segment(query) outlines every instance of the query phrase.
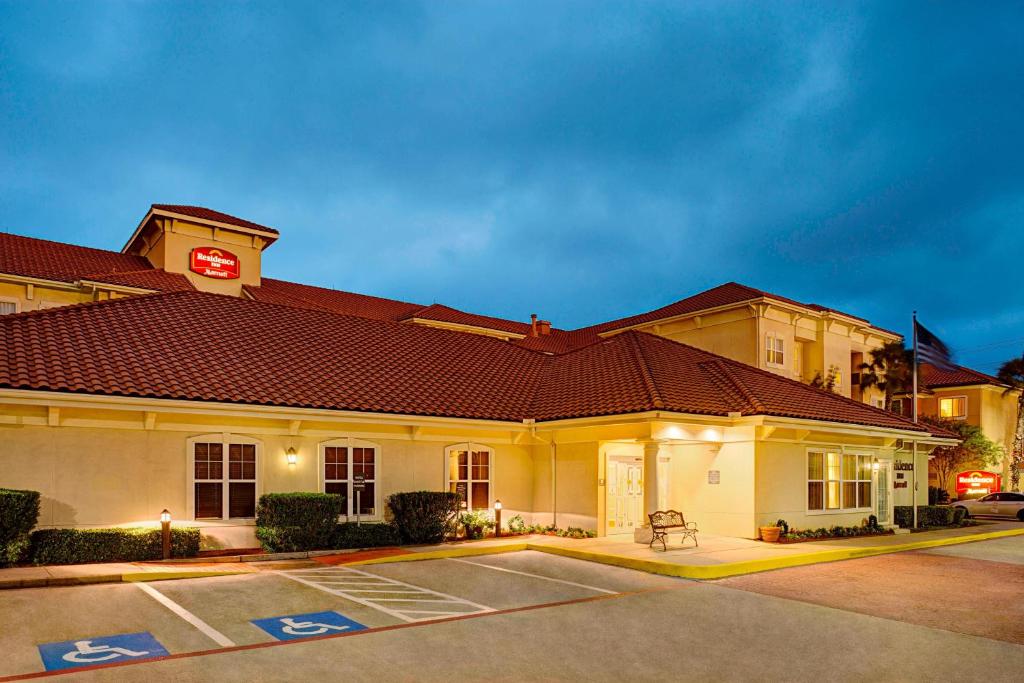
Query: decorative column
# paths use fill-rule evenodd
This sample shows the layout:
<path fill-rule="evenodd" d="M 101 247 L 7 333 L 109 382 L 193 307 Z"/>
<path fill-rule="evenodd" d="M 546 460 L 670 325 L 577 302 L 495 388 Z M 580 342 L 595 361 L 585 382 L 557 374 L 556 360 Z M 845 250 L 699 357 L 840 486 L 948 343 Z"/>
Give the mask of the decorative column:
<path fill-rule="evenodd" d="M 647 441 L 643 443 L 644 449 L 644 466 L 643 470 L 644 492 L 644 506 L 645 516 L 658 510 L 660 502 L 659 497 L 658 464 L 662 441 Z"/>

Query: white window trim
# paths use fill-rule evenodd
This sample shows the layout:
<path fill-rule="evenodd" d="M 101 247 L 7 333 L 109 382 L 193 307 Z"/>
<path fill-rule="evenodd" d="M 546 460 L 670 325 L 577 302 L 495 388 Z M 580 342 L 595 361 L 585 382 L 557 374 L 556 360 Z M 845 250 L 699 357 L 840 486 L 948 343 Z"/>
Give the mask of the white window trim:
<path fill-rule="evenodd" d="M 453 451 L 465 450 L 470 452 L 468 467 L 467 492 L 467 511 L 471 510 L 472 482 L 481 482 L 485 480 L 472 479 L 472 451 L 488 451 L 488 457 L 488 503 L 487 510 L 493 510 L 495 499 L 496 501 L 494 477 L 495 469 L 495 448 L 483 444 L 472 442 L 465 442 L 448 446 L 444 449 L 444 472 L 445 490 L 450 490 L 452 482 L 450 475 L 450 458 Z"/>
<path fill-rule="evenodd" d="M 765 361 L 766 365 L 776 368 L 785 368 L 786 352 L 786 347 L 785 338 L 780 334 L 772 332 L 765 332 L 765 343 L 762 350 L 765 355 Z M 781 351 L 782 357 L 782 362 L 777 362 L 773 360 L 768 360 L 768 342 L 771 341 L 772 347 L 772 352 L 771 357 L 774 359 L 779 352 L 775 342 L 781 342 L 782 347 Z"/>
<path fill-rule="evenodd" d="M 262 492 L 263 443 L 260 439 L 232 433 L 214 433 L 190 437 L 186 442 L 186 519 L 195 521 L 212 522 L 233 522 L 245 524 L 255 524 L 254 518 L 232 518 L 228 516 L 230 498 L 228 485 L 230 481 L 255 483 L 255 497 L 257 505 Z M 222 501 L 222 517 L 218 519 L 195 520 L 195 475 L 194 449 L 195 443 L 219 443 L 223 444 L 223 456 Z M 256 457 L 256 480 L 229 480 L 229 448 L 230 444 L 246 444 L 255 445 Z"/>
<path fill-rule="evenodd" d="M 823 506 L 827 504 L 827 485 L 830 480 L 827 477 L 827 453 L 831 452 L 840 455 L 840 477 L 839 481 L 840 498 L 842 502 L 843 482 L 854 482 L 858 483 L 869 480 L 856 479 L 852 480 L 842 479 L 842 458 L 847 455 L 858 457 L 873 457 L 871 453 L 859 452 L 845 452 L 840 448 L 808 448 L 805 452 L 803 493 L 805 506 L 805 513 L 810 516 L 848 514 L 874 511 L 877 492 L 877 481 L 872 467 L 871 474 L 871 499 L 868 506 L 845 508 L 826 508 L 819 510 L 809 508 L 808 491 L 808 483 L 817 481 L 821 481 L 823 485 Z M 809 461 L 812 454 L 822 454 L 822 480 L 810 480 L 807 475 L 809 471 Z"/>
<path fill-rule="evenodd" d="M 963 415 L 957 416 L 951 416 L 944 419 L 961 420 L 966 420 L 969 412 L 967 395 L 948 395 L 937 397 L 938 402 L 936 406 L 938 416 L 942 419 L 942 413 L 941 406 L 943 400 L 948 400 L 963 399 L 964 412 Z"/>
<path fill-rule="evenodd" d="M 14 297 L 0 296 L 0 303 L 13 303 L 15 307 L 13 314 L 21 313 L 22 309 L 20 299 Z"/>
<path fill-rule="evenodd" d="M 379 482 L 381 481 L 381 448 L 379 444 L 350 437 L 340 437 L 318 443 L 318 449 L 317 468 L 318 472 L 318 489 L 320 493 L 326 493 L 325 463 L 326 459 L 325 448 L 330 447 L 343 447 L 348 448 L 347 466 L 347 508 L 340 517 L 347 521 L 354 521 L 356 517 L 355 512 L 355 493 L 353 489 L 352 473 L 353 465 L 352 448 L 372 448 L 374 452 L 374 478 L 365 480 L 374 484 L 374 498 L 373 505 L 375 515 L 360 515 L 358 519 L 369 521 L 381 521 L 383 517 L 382 492 Z"/>

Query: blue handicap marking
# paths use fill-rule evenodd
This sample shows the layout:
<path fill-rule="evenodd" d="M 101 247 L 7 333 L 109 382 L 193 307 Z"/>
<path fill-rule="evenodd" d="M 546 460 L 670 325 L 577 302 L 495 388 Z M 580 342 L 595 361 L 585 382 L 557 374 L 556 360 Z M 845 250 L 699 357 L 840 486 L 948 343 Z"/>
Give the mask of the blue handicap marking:
<path fill-rule="evenodd" d="M 292 615 L 252 620 L 252 623 L 279 640 L 286 640 L 313 637 L 322 635 L 362 630 L 368 628 L 336 612 L 329 611 L 315 613 Z"/>
<path fill-rule="evenodd" d="M 104 636 L 87 639 L 41 644 L 38 647 L 45 669 L 49 671 L 98 664 L 147 659 L 168 655 L 167 650 L 148 632 Z"/>

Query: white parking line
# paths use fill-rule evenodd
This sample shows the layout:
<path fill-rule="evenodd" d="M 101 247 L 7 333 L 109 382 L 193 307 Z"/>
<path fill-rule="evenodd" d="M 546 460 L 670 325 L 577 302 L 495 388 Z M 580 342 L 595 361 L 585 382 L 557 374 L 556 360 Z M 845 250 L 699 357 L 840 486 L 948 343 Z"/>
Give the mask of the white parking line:
<path fill-rule="evenodd" d="M 536 578 L 581 588 L 608 594 L 618 594 L 618 591 L 611 590 L 570 581 L 526 572 L 522 571 L 509 569 L 463 559 L 453 558 L 445 558 L 449 561 L 463 563 L 503 572 Z"/>
<path fill-rule="evenodd" d="M 380 611 L 406 622 L 426 621 L 443 616 L 457 616 L 493 612 L 492 608 L 460 598 L 403 582 L 347 567 L 336 567 L 329 570 L 320 569 L 279 571 L 275 573 L 297 582 Z M 428 610 L 404 608 L 390 603 L 406 603 L 409 608 L 414 603 L 431 603 L 441 605 L 450 605 L 449 609 Z M 407 597 L 375 597 L 379 594 Z M 373 586 L 374 588 L 365 588 L 361 586 Z M 415 616 L 426 614 L 432 616 Z"/>
<path fill-rule="evenodd" d="M 134 583 L 138 588 L 152 597 L 161 604 L 206 635 L 222 647 L 233 647 L 235 643 L 191 612 L 156 590 L 147 583 L 143 582 Z"/>

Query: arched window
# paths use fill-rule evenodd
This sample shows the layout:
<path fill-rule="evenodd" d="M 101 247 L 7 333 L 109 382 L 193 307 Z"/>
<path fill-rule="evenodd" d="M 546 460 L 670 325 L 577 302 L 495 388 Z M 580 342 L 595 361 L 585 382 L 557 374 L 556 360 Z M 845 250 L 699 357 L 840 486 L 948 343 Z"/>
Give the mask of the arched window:
<path fill-rule="evenodd" d="M 449 490 L 458 493 L 466 503 L 468 509 L 477 510 L 490 508 L 492 503 L 491 475 L 495 453 L 492 448 L 478 444 L 464 443 L 446 447 L 446 468 Z"/>
<path fill-rule="evenodd" d="M 341 438 L 323 442 L 319 446 L 319 469 L 320 491 L 340 495 L 344 498 L 343 514 L 353 518 L 358 512 L 361 517 L 378 517 L 381 508 L 377 499 L 378 491 L 377 483 L 380 463 L 380 449 L 376 444 L 351 438 Z"/>
<path fill-rule="evenodd" d="M 189 477 L 189 516 L 194 519 L 254 519 L 259 487 L 259 460 L 262 454 L 262 443 L 250 437 L 230 434 L 211 434 L 188 439 Z"/>

